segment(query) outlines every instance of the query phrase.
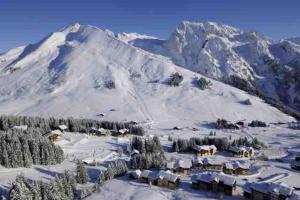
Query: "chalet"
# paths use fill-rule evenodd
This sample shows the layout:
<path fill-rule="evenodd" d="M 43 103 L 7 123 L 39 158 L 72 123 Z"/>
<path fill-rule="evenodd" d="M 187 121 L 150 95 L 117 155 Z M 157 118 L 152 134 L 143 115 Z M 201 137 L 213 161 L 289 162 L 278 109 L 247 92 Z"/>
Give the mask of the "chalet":
<path fill-rule="evenodd" d="M 167 163 L 167 169 L 171 170 L 172 171 L 175 173 L 179 174 L 188 175 L 192 172 L 191 171 L 192 164 L 190 160 L 185 160 L 180 159 L 173 161 L 174 162 Z"/>
<path fill-rule="evenodd" d="M 211 191 L 223 193 L 227 195 L 233 195 L 233 194 L 236 189 L 236 179 L 234 176 L 228 175 L 222 173 L 210 172 L 203 172 L 192 177 L 192 184 L 193 188 L 198 189 L 209 190 Z"/>
<path fill-rule="evenodd" d="M 246 161 L 231 161 L 233 162 L 228 162 L 224 163 L 223 168 L 223 172 L 226 174 L 243 175 L 245 175 L 249 174 L 250 168 L 250 163 Z"/>
<path fill-rule="evenodd" d="M 283 183 L 273 183 L 267 182 L 253 183 L 249 183 L 249 182 L 245 184 L 243 188 L 244 192 L 243 194 L 246 199 L 257 200 L 263 199 L 274 200 L 285 200 L 290 198 L 293 194 L 294 188 L 288 186 L 287 184 Z"/>
<path fill-rule="evenodd" d="M 229 152 L 231 152 L 234 157 L 253 157 L 255 152 L 253 148 L 251 147 L 246 147 L 242 146 L 238 147 L 237 146 L 233 146 L 229 148 Z"/>
<path fill-rule="evenodd" d="M 123 129 L 121 129 L 116 131 L 114 130 L 110 132 L 112 132 L 112 136 L 120 137 L 125 136 L 128 134 L 129 134 L 129 130 L 125 128 Z"/>
<path fill-rule="evenodd" d="M 215 146 L 216 145 L 205 145 L 199 146 L 201 145 L 195 145 L 193 148 L 193 149 L 197 155 L 202 156 L 207 156 L 214 155 L 216 153 L 217 149 Z"/>
<path fill-rule="evenodd" d="M 169 171 L 159 171 L 159 173 L 157 175 L 157 185 L 162 187 L 166 187 L 172 189 L 176 189 L 180 182 L 179 175 L 174 174 Z"/>
<path fill-rule="evenodd" d="M 223 166 L 223 160 L 219 159 L 205 158 L 203 160 L 202 158 L 203 165 L 203 169 L 214 170 L 222 170 Z"/>
<path fill-rule="evenodd" d="M 21 125 L 17 126 L 14 126 L 13 129 L 22 130 L 27 130 L 28 128 L 28 126 L 26 125 Z"/>
<path fill-rule="evenodd" d="M 143 170 L 140 176 L 140 177 L 144 183 L 152 184 L 156 185 L 157 183 L 157 172 L 152 171 L 148 170 Z"/>
<path fill-rule="evenodd" d="M 192 164 L 193 168 L 198 169 L 215 170 L 222 170 L 224 161 L 220 159 L 214 158 L 206 158 L 196 157 L 192 160 Z"/>
<path fill-rule="evenodd" d="M 202 169 L 203 167 L 203 162 L 201 157 L 196 156 L 192 161 L 192 167 L 196 169 Z"/>
<path fill-rule="evenodd" d="M 67 130 L 68 128 L 66 125 L 62 124 L 63 125 L 59 125 L 58 128 L 59 130 L 63 132 Z"/>
<path fill-rule="evenodd" d="M 88 132 L 94 135 L 101 136 L 108 136 L 110 133 L 110 131 L 106 129 L 102 128 L 96 129 L 98 128 L 92 127 L 90 131 Z"/>
<path fill-rule="evenodd" d="M 62 138 L 63 133 L 59 130 L 57 129 L 58 130 L 54 130 L 47 134 L 46 133 L 46 138 L 47 136 L 49 140 L 53 142 L 61 140 Z"/>
<path fill-rule="evenodd" d="M 129 177 L 133 179 L 139 179 L 140 178 L 142 173 L 141 170 L 137 169 L 138 170 L 135 170 L 129 173 Z"/>

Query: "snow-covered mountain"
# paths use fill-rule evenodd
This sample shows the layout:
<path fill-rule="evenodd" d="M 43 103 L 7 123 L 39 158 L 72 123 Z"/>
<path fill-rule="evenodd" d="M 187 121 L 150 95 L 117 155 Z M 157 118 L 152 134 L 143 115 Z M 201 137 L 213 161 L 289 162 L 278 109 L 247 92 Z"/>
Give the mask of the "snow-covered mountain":
<path fill-rule="evenodd" d="M 256 119 L 270 122 L 289 121 L 294 119 L 266 103 L 259 98 L 252 96 L 243 91 L 218 81 L 211 80 L 213 84 L 211 88 L 203 91 L 196 87 L 193 80 L 201 75 L 191 71 L 199 71 L 213 78 L 228 77 L 232 74 L 238 74 L 244 79 L 255 80 L 257 75 L 248 61 L 241 56 L 241 52 L 247 53 L 247 49 L 236 52 L 235 49 L 245 46 L 242 41 L 246 40 L 250 41 L 260 37 L 255 34 L 243 33 L 239 30 L 227 26 L 208 23 L 202 26 L 191 23 L 183 23 L 167 42 L 151 37 L 143 36 L 136 34 L 115 34 L 110 31 L 86 25 L 74 24 L 51 34 L 39 42 L 35 44 L 17 48 L 0 55 L 0 113 L 52 116 L 95 117 L 100 113 L 105 113 L 105 119 L 120 120 L 152 121 L 156 122 L 171 121 L 199 122 L 205 120 L 214 121 L 218 118 L 225 118 L 231 120 Z M 164 82 L 175 72 L 182 74 L 184 78 L 183 82 L 177 87 L 172 87 Z M 271 55 L 268 50 L 262 47 L 271 43 L 267 40 L 262 39 L 261 44 L 253 44 L 249 42 L 251 49 L 261 46 L 261 50 Z M 253 105 L 245 105 L 241 102 L 249 98 Z M 254 54 L 252 60 L 259 59 Z M 207 33 L 214 31 L 214 35 Z M 111 90 L 106 86 L 110 84 Z M 148 50 L 142 50 L 141 46 Z"/>
<path fill-rule="evenodd" d="M 214 79 L 217 79 L 248 91 L 251 90 L 278 100 L 292 108 L 300 110 L 300 81 L 299 77 L 300 69 L 300 50 L 299 41 L 297 38 L 276 42 L 256 32 L 245 32 L 241 30 L 221 23 L 209 22 L 182 22 L 171 35 L 168 40 L 158 40 L 142 38 L 132 40 L 127 42 L 145 50 L 168 57 L 176 64 L 193 71 L 198 72 Z"/>

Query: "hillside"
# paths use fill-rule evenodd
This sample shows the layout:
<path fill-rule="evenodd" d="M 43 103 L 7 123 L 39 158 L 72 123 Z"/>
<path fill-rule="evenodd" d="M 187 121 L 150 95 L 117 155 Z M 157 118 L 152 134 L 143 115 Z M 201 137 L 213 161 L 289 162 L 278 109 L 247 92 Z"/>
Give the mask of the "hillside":
<path fill-rule="evenodd" d="M 241 89 L 255 93 L 259 93 L 266 97 L 270 97 L 293 109 L 300 110 L 300 83 L 298 78 L 300 71 L 300 52 L 299 39 L 295 38 L 286 40 L 275 41 L 262 35 L 257 32 L 247 32 L 221 23 L 211 22 L 182 22 L 175 30 L 167 40 L 140 38 L 125 41 L 135 46 L 154 53 L 162 55 L 172 60 L 176 64 L 193 71 L 232 85 Z"/>
<path fill-rule="evenodd" d="M 212 84 L 210 88 L 203 91 L 196 87 L 193 81 L 195 77 L 203 76 L 191 71 L 199 71 L 196 64 L 189 68 L 194 61 L 192 58 L 182 61 L 179 53 L 174 52 L 180 66 L 176 65 L 165 56 L 157 55 L 133 46 L 129 40 L 125 41 L 126 35 L 122 39 L 109 31 L 86 25 L 74 24 L 51 34 L 36 44 L 20 47 L 9 51 L 0 56 L 0 113 L 29 115 L 87 117 L 96 118 L 98 113 L 104 113 L 104 119 L 119 120 L 130 120 L 156 122 L 166 122 L 170 121 L 195 123 L 201 121 L 214 121 L 218 118 L 225 118 L 231 120 L 251 120 L 256 119 L 269 122 L 290 121 L 294 119 L 265 103 L 260 99 L 250 95 L 245 92 L 215 80 L 211 80 Z M 245 60 L 239 57 L 232 49 L 228 49 L 229 57 L 233 61 L 223 60 L 229 65 L 215 72 L 205 73 L 210 77 L 217 78 L 223 74 L 233 74 L 242 72 L 243 78 L 255 79 L 257 77 Z M 182 74 L 184 78 L 182 83 L 177 87 L 169 86 L 166 82 L 171 75 L 176 72 Z M 216 43 L 207 42 L 207 46 L 221 48 L 223 43 L 228 45 L 233 43 L 228 40 L 224 41 L 220 36 L 214 36 L 219 38 Z M 229 28 L 223 37 L 236 37 L 235 34 L 241 34 L 239 30 Z M 205 55 L 211 51 L 207 50 L 197 61 L 210 63 Z M 142 40 L 152 40 L 158 48 L 160 43 L 157 39 L 144 36 Z M 252 105 L 245 105 L 240 102 L 250 98 Z M 139 35 L 130 35 L 135 40 L 139 39 Z M 174 51 L 179 48 L 174 42 Z M 156 48 L 157 52 L 165 49 Z M 216 54 L 220 51 L 216 48 Z M 182 68 L 185 64 L 187 69 Z M 207 65 L 209 70 L 212 66 Z"/>

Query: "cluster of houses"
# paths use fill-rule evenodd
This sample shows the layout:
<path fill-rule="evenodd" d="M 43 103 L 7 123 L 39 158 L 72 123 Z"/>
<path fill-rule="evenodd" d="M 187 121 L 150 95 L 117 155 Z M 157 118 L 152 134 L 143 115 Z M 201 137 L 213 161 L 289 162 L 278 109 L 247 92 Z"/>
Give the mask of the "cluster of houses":
<path fill-rule="evenodd" d="M 145 183 L 147 183 L 151 185 L 155 185 L 172 189 L 176 189 L 178 186 L 180 182 L 180 176 L 171 172 L 172 171 L 163 171 L 165 170 L 158 171 L 142 170 L 144 171 L 139 170 L 135 170 L 130 173 L 129 176 L 134 179 L 138 179 Z"/>
<path fill-rule="evenodd" d="M 129 130 L 125 128 L 124 129 L 116 130 L 110 130 L 102 128 L 98 128 L 92 127 L 90 131 L 89 129 L 89 133 L 90 135 L 103 136 L 108 136 L 110 135 L 118 137 L 123 137 L 128 135 L 129 134 Z M 68 130 L 68 127 L 65 125 L 60 125 L 56 128 L 58 129 L 53 130 L 46 134 L 45 135 L 49 140 L 54 142 L 57 141 L 61 140 L 64 132 Z M 18 129 L 27 129 L 27 126 L 16 126 L 13 128 Z"/>
<path fill-rule="evenodd" d="M 255 200 L 262 200 L 266 199 L 271 200 L 285 200 L 290 198 L 293 194 L 294 188 L 291 187 L 284 183 L 261 182 L 258 183 L 256 182 L 254 183 L 246 183 L 243 188 L 244 193 L 243 195 L 246 199 Z"/>

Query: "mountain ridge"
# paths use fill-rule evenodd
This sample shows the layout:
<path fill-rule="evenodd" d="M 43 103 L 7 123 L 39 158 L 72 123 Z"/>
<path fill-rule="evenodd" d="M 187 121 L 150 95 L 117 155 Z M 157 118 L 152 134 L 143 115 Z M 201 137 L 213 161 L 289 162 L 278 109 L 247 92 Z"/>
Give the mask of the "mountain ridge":
<path fill-rule="evenodd" d="M 261 120 L 270 122 L 289 121 L 295 120 L 265 103 L 260 99 L 237 89 L 217 81 L 211 80 L 213 86 L 203 92 L 193 84 L 195 78 L 203 76 L 173 64 L 170 58 L 137 48 L 128 41 L 124 41 L 110 31 L 91 26 L 74 24 L 50 35 L 39 42 L 18 51 L 12 56 L 8 54 L 1 54 L 0 59 L 10 59 L 11 63 L 0 65 L 0 112 L 7 114 L 19 114 L 49 116 L 58 116 L 89 117 L 96 118 L 97 113 L 105 113 L 105 119 L 148 121 L 159 122 L 167 120 L 177 122 L 195 123 L 202 120 L 214 121 L 218 118 L 225 118 L 229 120 Z M 175 71 L 182 74 L 184 78 L 178 87 L 172 87 L 165 83 Z M 252 105 L 247 106 L 239 103 L 246 99 L 252 100 Z M 147 40 L 157 40 L 153 38 L 143 37 Z"/>

